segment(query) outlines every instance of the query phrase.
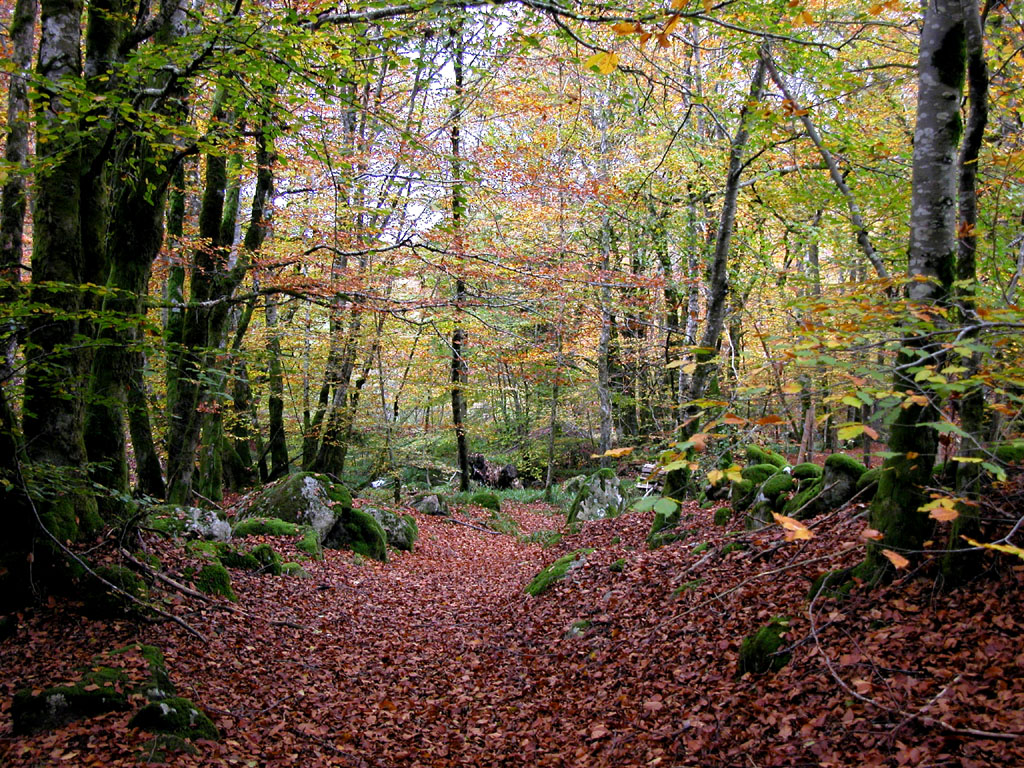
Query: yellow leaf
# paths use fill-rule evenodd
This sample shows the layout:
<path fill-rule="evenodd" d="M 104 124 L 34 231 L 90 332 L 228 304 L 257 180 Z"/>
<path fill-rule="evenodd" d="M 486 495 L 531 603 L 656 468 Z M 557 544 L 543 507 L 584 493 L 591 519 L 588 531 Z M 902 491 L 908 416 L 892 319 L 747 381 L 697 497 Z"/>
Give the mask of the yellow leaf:
<path fill-rule="evenodd" d="M 648 32 L 645 32 L 640 35 L 639 41 L 640 39 L 640 45 L 642 46 L 646 44 L 652 36 L 652 33 Z"/>
<path fill-rule="evenodd" d="M 904 569 L 908 567 L 910 563 L 908 559 L 893 551 L 888 549 L 884 549 L 880 551 L 892 564 L 896 569 Z"/>
<path fill-rule="evenodd" d="M 711 471 L 707 473 L 707 478 L 709 482 L 712 486 L 717 486 L 720 481 L 725 477 L 725 473 L 721 470 L 716 469 Z"/>
<path fill-rule="evenodd" d="M 635 447 L 619 447 L 621 448 L 608 449 L 602 454 L 592 454 L 590 458 L 602 458 L 604 457 L 619 458 L 630 455 L 635 449 Z"/>
<path fill-rule="evenodd" d="M 684 8 L 686 4 L 686 0 L 672 0 L 671 6 L 671 10 L 675 11 L 679 11 Z M 705 0 L 705 10 L 707 10 L 712 0 Z"/>
<path fill-rule="evenodd" d="M 619 59 L 618 54 L 613 52 L 600 52 L 590 56 L 584 64 L 587 69 L 595 69 L 602 74 L 609 74 L 617 68 Z"/>
<path fill-rule="evenodd" d="M 877 16 L 881 14 L 883 10 L 883 6 L 880 4 L 875 4 L 870 7 L 868 11 L 870 15 Z"/>
<path fill-rule="evenodd" d="M 919 457 L 919 453 L 915 451 L 908 451 L 905 455 L 906 459 L 910 461 L 914 460 Z"/>
<path fill-rule="evenodd" d="M 810 540 L 813 536 L 812 531 L 805 525 L 801 522 L 793 518 L 778 514 L 773 512 L 773 517 L 776 522 L 786 530 L 785 537 L 787 541 L 800 540 Z"/>
<path fill-rule="evenodd" d="M 613 32 L 617 35 L 623 36 L 631 34 L 637 30 L 635 24 L 630 22 L 620 22 L 613 25 L 612 28 Z"/>
<path fill-rule="evenodd" d="M 814 25 L 814 20 L 812 16 L 808 11 L 805 10 L 801 12 L 800 17 L 801 22 L 808 25 Z"/>
<path fill-rule="evenodd" d="M 857 423 L 845 425 L 838 429 L 838 440 L 849 440 L 857 437 L 864 432 L 864 425 Z"/>
<path fill-rule="evenodd" d="M 790 383 L 783 386 L 781 391 L 785 394 L 796 394 L 802 391 L 803 387 L 798 383 Z"/>
<path fill-rule="evenodd" d="M 981 547 L 1009 554 L 1012 554 L 1024 559 L 1024 549 L 1015 546 L 990 543 L 982 543 L 962 535 L 962 538 L 973 546 Z"/>
<path fill-rule="evenodd" d="M 676 15 L 673 15 L 665 26 L 664 29 L 664 34 L 667 35 L 671 34 L 676 27 L 680 21 L 680 16 Z"/>
<path fill-rule="evenodd" d="M 940 522 L 951 522 L 959 517 L 959 513 L 956 509 L 947 507 L 936 507 L 929 511 L 929 517 Z"/>
<path fill-rule="evenodd" d="M 956 456 L 958 457 L 953 457 L 953 461 L 961 463 L 983 463 L 985 458 L 979 457 L 974 457 Z"/>
<path fill-rule="evenodd" d="M 671 41 L 668 35 L 663 32 L 657 35 L 657 41 L 659 46 L 665 48 L 670 47 Z"/>

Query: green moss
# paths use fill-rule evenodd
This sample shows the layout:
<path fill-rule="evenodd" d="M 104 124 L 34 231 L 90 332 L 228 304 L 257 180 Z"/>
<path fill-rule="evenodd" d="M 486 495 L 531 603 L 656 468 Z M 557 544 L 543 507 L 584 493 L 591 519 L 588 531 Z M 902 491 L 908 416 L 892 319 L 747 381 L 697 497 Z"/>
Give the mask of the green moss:
<path fill-rule="evenodd" d="M 791 473 L 792 477 L 798 480 L 812 479 L 821 477 L 823 473 L 822 467 L 810 462 L 806 462 L 794 466 Z"/>
<path fill-rule="evenodd" d="M 825 468 L 847 475 L 855 479 L 859 479 L 868 469 L 861 463 L 844 454 L 838 453 L 830 455 L 825 461 Z"/>
<path fill-rule="evenodd" d="M 470 503 L 496 512 L 500 512 L 500 499 L 497 494 L 489 491 L 478 491 L 469 498 Z"/>
<path fill-rule="evenodd" d="M 1011 464 L 1024 463 L 1024 440 L 1017 440 L 997 445 L 994 450 L 995 457 L 1001 462 L 1005 464 Z"/>
<path fill-rule="evenodd" d="M 727 526 L 732 518 L 733 510 L 729 507 L 721 507 L 715 511 L 713 520 L 715 525 L 720 526 Z"/>
<path fill-rule="evenodd" d="M 813 580 L 808 593 L 808 601 L 812 601 L 824 590 L 825 597 L 840 598 L 846 596 L 854 585 L 853 577 L 855 568 L 845 568 L 824 573 Z"/>
<path fill-rule="evenodd" d="M 230 575 L 225 567 L 219 562 L 206 564 L 193 579 L 199 590 L 206 594 L 220 596 L 232 601 L 237 601 L 237 597 L 232 589 Z"/>
<path fill-rule="evenodd" d="M 348 488 L 342 484 L 332 481 L 329 477 L 322 475 L 316 475 L 317 479 L 321 481 L 326 487 L 328 498 L 338 507 L 346 511 L 352 509 L 352 495 Z"/>
<path fill-rule="evenodd" d="M 566 638 L 574 638 L 582 636 L 592 625 L 592 621 L 587 619 L 575 621 L 566 632 Z"/>
<path fill-rule="evenodd" d="M 770 477 L 780 472 L 779 466 L 769 463 L 761 463 L 744 467 L 741 471 L 741 477 L 746 480 L 750 481 L 754 484 L 759 485 L 763 483 Z"/>
<path fill-rule="evenodd" d="M 762 448 L 755 445 L 751 444 L 745 447 L 746 461 L 756 464 L 770 464 L 779 469 L 786 467 L 788 463 L 785 457 L 769 449 Z"/>
<path fill-rule="evenodd" d="M 791 516 L 795 516 L 801 519 L 813 516 L 815 504 L 812 502 L 820 493 L 822 489 L 822 480 L 819 479 L 811 483 L 806 489 L 802 490 L 788 501 L 784 507 L 784 514 Z"/>
<path fill-rule="evenodd" d="M 130 682 L 122 670 L 100 665 L 87 671 L 79 681 L 72 685 L 55 686 L 35 695 L 30 688 L 19 691 L 15 694 L 11 709 L 14 734 L 28 734 L 59 727 L 75 720 L 112 711 L 123 711 L 130 708 L 127 691 L 130 687 Z"/>
<path fill-rule="evenodd" d="M 346 549 L 366 557 L 384 562 L 387 560 L 387 541 L 386 534 L 380 524 L 370 515 L 359 510 L 351 509 L 344 513 L 323 543 L 327 547 Z"/>
<path fill-rule="evenodd" d="M 282 573 L 285 575 L 300 578 L 310 578 L 311 576 L 302 566 L 300 563 L 292 562 L 287 562 L 282 564 Z"/>
<path fill-rule="evenodd" d="M 129 722 L 129 726 L 149 731 L 170 734 L 183 738 L 217 740 L 220 736 L 219 731 L 207 715 L 188 699 L 180 698 L 170 698 L 159 701 L 152 702 L 137 712 Z"/>
<path fill-rule="evenodd" d="M 700 554 L 706 552 L 711 546 L 709 542 L 701 542 L 693 547 L 692 552 L 694 554 Z"/>
<path fill-rule="evenodd" d="M 780 472 L 766 479 L 759 491 L 766 497 L 773 500 L 785 493 L 791 491 L 794 487 L 794 482 L 791 476 L 784 472 Z"/>
<path fill-rule="evenodd" d="M 268 543 L 263 543 L 254 548 L 250 554 L 259 562 L 260 566 L 257 570 L 262 573 L 267 573 L 271 575 L 277 576 L 281 575 L 281 571 L 282 561 L 280 556 Z"/>
<path fill-rule="evenodd" d="M 537 597 L 558 581 L 563 579 L 577 563 L 581 563 L 595 550 L 591 549 L 578 549 L 563 556 L 539 572 L 525 589 L 528 595 Z"/>
<path fill-rule="evenodd" d="M 777 653 L 782 646 L 784 637 L 790 625 L 790 619 L 785 616 L 776 616 L 767 625 L 743 640 L 739 653 L 738 671 L 740 675 L 747 673 L 759 674 L 778 671 L 788 664 L 791 658 L 791 653 Z"/>
<path fill-rule="evenodd" d="M 255 517 L 240 521 L 233 529 L 233 536 L 239 538 L 257 535 L 284 536 L 294 536 L 299 534 L 301 528 L 297 524 L 274 518 Z"/>
<path fill-rule="evenodd" d="M 615 561 L 609 565 L 609 570 L 614 573 L 621 573 L 625 570 L 626 562 L 626 558 L 620 558 Z"/>
<path fill-rule="evenodd" d="M 108 659 L 115 659 L 122 656 L 136 653 L 145 660 L 149 669 L 149 678 L 134 689 L 150 699 L 159 699 L 174 695 L 175 687 L 166 668 L 165 658 L 159 648 L 150 645 L 135 643 L 115 650 L 106 655 Z M 98 664 L 104 660 L 104 656 L 98 656 L 93 659 Z"/>
<path fill-rule="evenodd" d="M 705 579 L 696 579 L 694 580 L 688 581 L 677 587 L 671 593 L 672 598 L 677 598 L 686 593 L 687 592 L 695 590 L 705 582 Z"/>
<path fill-rule="evenodd" d="M 238 568 L 246 570 L 258 570 L 262 567 L 260 561 L 249 552 L 243 551 L 227 543 L 221 543 L 216 545 L 217 557 L 224 566 L 234 568 Z"/>
<path fill-rule="evenodd" d="M 185 550 L 188 554 L 208 559 L 215 559 L 218 554 L 217 543 L 201 540 L 191 540 L 185 543 Z"/>
<path fill-rule="evenodd" d="M 128 568 L 118 565 L 105 565 L 95 568 L 96 579 L 90 578 L 86 583 L 82 596 L 87 614 L 99 618 L 109 618 L 136 614 L 141 607 L 130 598 L 145 602 L 149 597 L 148 588 L 142 578 Z M 98 579 L 102 579 L 128 595 L 112 590 Z"/>
<path fill-rule="evenodd" d="M 562 534 L 554 530 L 542 529 L 521 537 L 521 541 L 525 543 L 539 543 L 545 549 L 549 548 L 560 542 L 562 538 Z"/>
<path fill-rule="evenodd" d="M 726 543 L 721 549 L 720 553 L 722 557 L 736 551 L 746 551 L 749 547 L 746 543 L 737 541 Z"/>
<path fill-rule="evenodd" d="M 497 512 L 492 511 L 491 515 L 485 522 L 488 527 L 495 531 L 513 536 L 518 536 L 519 532 L 519 526 L 517 521 L 509 515 L 499 511 Z"/>
<path fill-rule="evenodd" d="M 855 490 L 860 491 L 870 486 L 877 484 L 881 472 L 881 468 L 874 468 L 863 473 L 857 481 Z"/>
<path fill-rule="evenodd" d="M 323 560 L 323 552 L 319 537 L 315 529 L 307 525 L 302 527 L 303 538 L 296 544 L 296 548 L 300 551 L 305 553 L 315 560 Z"/>

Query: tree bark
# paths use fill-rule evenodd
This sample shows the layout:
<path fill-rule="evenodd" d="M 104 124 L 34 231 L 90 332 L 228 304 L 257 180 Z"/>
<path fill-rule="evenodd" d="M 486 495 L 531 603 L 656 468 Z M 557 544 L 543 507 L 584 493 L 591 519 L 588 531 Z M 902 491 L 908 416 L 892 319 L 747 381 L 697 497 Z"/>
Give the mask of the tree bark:
<path fill-rule="evenodd" d="M 947 303 L 954 274 L 956 249 L 957 149 L 961 134 L 960 106 L 965 70 L 966 22 L 962 0 L 932 0 L 926 8 L 918 61 L 918 99 L 914 143 L 907 297 L 923 313 Z M 874 576 L 888 565 L 881 549 L 912 551 L 920 548 L 930 529 L 929 516 L 919 511 L 936 457 L 937 432 L 932 424 L 940 417 L 932 393 L 923 388 L 910 371 L 918 366 L 939 363 L 942 349 L 927 339 L 911 335 L 897 356 L 892 390 L 901 394 L 909 392 L 892 427 L 887 447 L 894 455 L 885 461 L 871 509 L 872 526 L 883 533 L 883 541 L 869 544 L 866 568 Z"/>

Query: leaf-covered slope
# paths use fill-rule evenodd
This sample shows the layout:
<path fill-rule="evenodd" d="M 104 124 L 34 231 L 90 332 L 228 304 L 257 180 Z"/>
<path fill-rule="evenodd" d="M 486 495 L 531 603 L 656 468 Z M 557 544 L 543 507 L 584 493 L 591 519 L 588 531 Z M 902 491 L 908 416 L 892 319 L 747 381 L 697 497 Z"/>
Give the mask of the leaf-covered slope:
<path fill-rule="evenodd" d="M 16 635 L 3 643 L 5 696 L 0 751 L 4 765 L 127 765 L 144 747 L 149 735 L 128 730 L 124 713 L 105 715 L 32 737 L 11 737 L 8 711 L 15 689 L 52 683 L 103 648 L 139 639 L 163 648 L 174 682 L 209 713 L 224 736 L 221 742 L 198 742 L 198 755 L 174 755 L 174 765 L 484 766 L 797 765 L 1010 765 L 1024 762 L 1024 740 L 1006 738 L 1024 729 L 1020 606 L 1024 577 L 1019 567 L 967 590 L 942 595 L 925 579 L 837 602 L 823 596 L 814 603 L 813 632 L 805 593 L 814 575 L 860 558 L 861 519 L 830 519 L 807 541 L 786 543 L 781 528 L 734 536 L 711 523 L 709 512 L 685 508 L 690 537 L 652 552 L 644 548 L 650 513 L 591 523 L 550 550 L 434 517 L 416 516 L 421 535 L 414 554 L 395 554 L 388 563 L 355 564 L 348 553 L 327 552 L 325 561 L 304 563 L 312 579 L 232 573 L 243 616 L 184 604 L 175 607 L 210 639 L 206 647 L 176 626 L 86 623 L 62 603 L 28 617 Z M 783 643 L 793 661 L 774 675 L 736 677 L 737 657 L 742 639 L 778 615 L 793 617 Z M 579 547 L 596 548 L 581 566 L 538 598 L 522 590 L 542 566 Z M 559 520 L 534 508 L 509 506 L 525 533 L 550 528 Z"/>

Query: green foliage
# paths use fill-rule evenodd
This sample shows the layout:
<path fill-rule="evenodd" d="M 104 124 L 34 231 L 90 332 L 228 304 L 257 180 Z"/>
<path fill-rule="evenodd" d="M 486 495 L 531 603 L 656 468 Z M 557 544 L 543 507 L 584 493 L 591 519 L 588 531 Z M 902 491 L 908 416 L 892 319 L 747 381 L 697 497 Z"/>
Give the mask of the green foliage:
<path fill-rule="evenodd" d="M 609 566 L 609 570 L 614 573 L 621 573 L 625 570 L 626 564 L 626 558 L 620 558 L 612 562 Z"/>
<path fill-rule="evenodd" d="M 540 595 L 546 591 L 555 583 L 565 578 L 572 569 L 583 563 L 588 555 L 592 553 L 593 549 L 581 548 L 567 554 L 540 571 L 528 585 L 525 589 L 526 593 L 535 597 Z"/>
<path fill-rule="evenodd" d="M 469 503 L 492 510 L 496 513 L 500 512 L 500 499 L 496 493 L 489 491 L 477 491 L 470 496 Z"/>
<path fill-rule="evenodd" d="M 545 549 L 550 548 L 560 542 L 562 538 L 562 534 L 556 530 L 542 529 L 521 537 L 521 541 L 528 544 L 539 543 Z"/>
<path fill-rule="evenodd" d="M 493 511 L 485 521 L 486 525 L 493 530 L 512 536 L 519 536 L 519 524 L 514 518 L 507 514 L 499 511 Z"/>

